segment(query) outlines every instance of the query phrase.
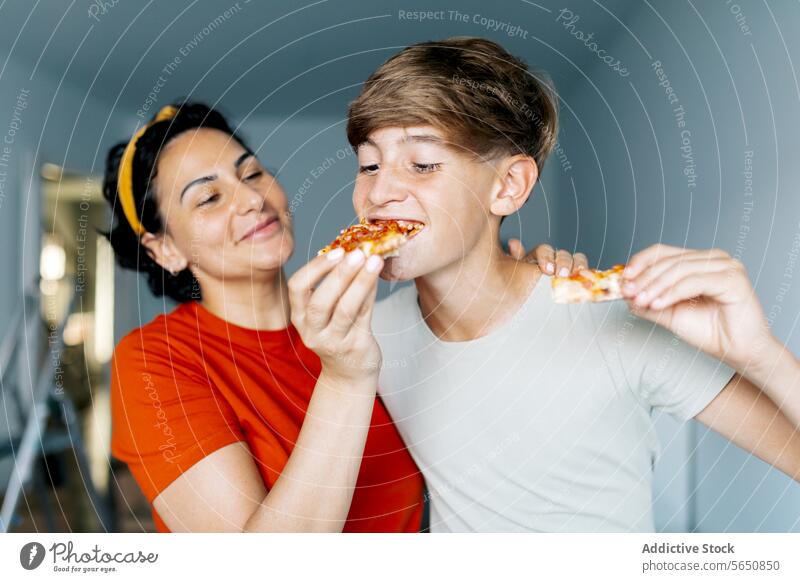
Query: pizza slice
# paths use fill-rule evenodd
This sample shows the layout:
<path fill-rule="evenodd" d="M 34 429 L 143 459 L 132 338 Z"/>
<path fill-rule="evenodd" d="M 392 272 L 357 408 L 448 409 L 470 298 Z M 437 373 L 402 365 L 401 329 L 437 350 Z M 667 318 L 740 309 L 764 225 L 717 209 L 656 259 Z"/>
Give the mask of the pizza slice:
<path fill-rule="evenodd" d="M 610 269 L 604 271 L 593 269 L 586 269 L 578 273 L 565 277 L 552 277 L 553 299 L 555 303 L 573 303 L 610 301 L 623 298 L 622 291 L 622 273 L 625 265 L 616 265 Z"/>
<path fill-rule="evenodd" d="M 328 245 L 319 251 L 319 256 L 337 248 L 343 248 L 346 253 L 359 248 L 368 256 L 375 254 L 383 256 L 387 258 L 399 255 L 398 249 L 410 238 L 417 235 L 425 226 L 418 222 L 399 220 L 383 220 L 370 222 L 362 218 L 360 222 L 340 231 L 339 235 Z"/>

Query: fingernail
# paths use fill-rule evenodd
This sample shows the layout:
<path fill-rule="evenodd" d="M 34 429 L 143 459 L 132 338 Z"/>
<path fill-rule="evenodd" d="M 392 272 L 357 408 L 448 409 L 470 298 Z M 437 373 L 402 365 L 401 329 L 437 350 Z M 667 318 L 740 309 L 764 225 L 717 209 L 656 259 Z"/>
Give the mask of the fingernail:
<path fill-rule="evenodd" d="M 626 283 L 625 283 L 623 287 L 623 291 L 628 294 L 631 294 L 635 292 L 636 286 L 634 283 L 630 282 Z"/>
<path fill-rule="evenodd" d="M 347 258 L 347 263 L 352 266 L 358 265 L 364 258 L 364 254 L 359 248 L 349 254 Z"/>
<path fill-rule="evenodd" d="M 336 261 L 342 258 L 344 254 L 344 249 L 340 247 L 327 253 L 327 259 L 330 261 Z"/>
<path fill-rule="evenodd" d="M 566 268 L 564 267 L 563 266 L 559 272 L 559 276 L 562 277 L 567 277 L 569 274 L 569 270 Z"/>
<path fill-rule="evenodd" d="M 546 272 L 551 273 L 555 272 L 554 271 L 554 267 L 553 263 L 549 262 L 546 265 Z"/>
<path fill-rule="evenodd" d="M 376 272 L 380 268 L 382 261 L 381 257 L 377 255 L 371 255 L 367 261 L 366 266 L 366 270 L 371 273 Z"/>
<path fill-rule="evenodd" d="M 634 272 L 632 268 L 626 267 L 623 271 L 623 277 L 628 278 L 632 276 Z"/>
<path fill-rule="evenodd" d="M 646 291 L 643 291 L 637 295 L 635 299 L 636 303 L 640 304 L 641 305 L 645 303 L 648 295 Z"/>
<path fill-rule="evenodd" d="M 663 298 L 657 298 L 651 303 L 651 307 L 655 309 L 660 309 L 665 306 L 666 302 Z"/>

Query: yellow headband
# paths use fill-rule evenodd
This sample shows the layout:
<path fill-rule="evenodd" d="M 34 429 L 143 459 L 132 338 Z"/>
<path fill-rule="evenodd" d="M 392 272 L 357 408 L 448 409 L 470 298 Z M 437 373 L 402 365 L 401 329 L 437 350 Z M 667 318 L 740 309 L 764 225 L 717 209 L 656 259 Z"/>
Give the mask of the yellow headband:
<path fill-rule="evenodd" d="M 125 216 L 133 231 L 139 236 L 143 235 L 146 231 L 139 220 L 137 214 L 133 191 L 133 159 L 137 141 L 152 124 L 162 121 L 172 119 L 178 110 L 175 106 L 167 105 L 160 110 L 153 120 L 141 127 L 134 135 L 124 150 L 120 163 L 117 186 L 119 199 Z"/>

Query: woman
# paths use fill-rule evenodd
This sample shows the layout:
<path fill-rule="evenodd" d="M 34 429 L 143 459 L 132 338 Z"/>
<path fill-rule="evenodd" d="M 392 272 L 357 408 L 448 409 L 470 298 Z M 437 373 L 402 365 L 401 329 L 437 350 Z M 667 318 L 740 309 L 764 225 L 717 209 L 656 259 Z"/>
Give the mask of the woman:
<path fill-rule="evenodd" d="M 151 505 L 158 531 L 419 531 L 424 483 L 376 393 L 380 353 L 369 329 L 382 258 L 331 252 L 287 282 L 282 268 L 295 248 L 285 192 L 218 113 L 199 103 L 166 107 L 129 142 L 115 146 L 109 153 L 103 191 L 117 219 L 109 237 L 121 266 L 145 272 L 152 291 L 182 303 L 178 308 L 129 333 L 116 347 L 112 369 L 112 455 L 127 463 Z M 539 247 L 536 259 L 565 268 L 570 257 L 555 257 L 551 248 Z M 307 293 L 309 271 L 324 279 Z M 524 253 L 518 242 L 514 254 Z"/>

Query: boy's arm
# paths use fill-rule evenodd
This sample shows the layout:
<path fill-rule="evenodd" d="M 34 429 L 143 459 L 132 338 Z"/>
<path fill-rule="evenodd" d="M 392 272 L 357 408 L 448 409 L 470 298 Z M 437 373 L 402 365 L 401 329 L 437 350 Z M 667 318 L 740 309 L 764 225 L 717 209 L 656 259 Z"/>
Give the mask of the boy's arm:
<path fill-rule="evenodd" d="M 777 468 L 800 483 L 800 432 L 772 400 L 752 382 L 736 374 L 721 392 L 694 418 L 717 432 L 738 446 Z"/>
<path fill-rule="evenodd" d="M 727 386 L 696 418 L 742 447 L 800 480 L 800 361 L 771 333 L 762 309 L 742 264 L 720 250 L 699 251 L 656 244 L 632 257 L 626 269 L 623 290 L 635 314 L 665 327 L 689 343 L 730 365 L 738 372 Z"/>

